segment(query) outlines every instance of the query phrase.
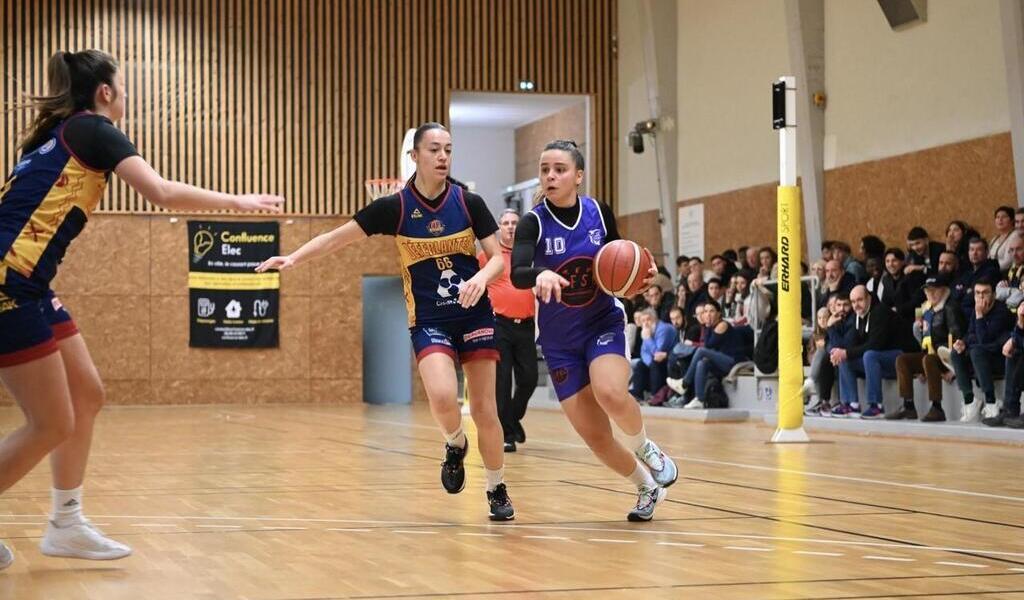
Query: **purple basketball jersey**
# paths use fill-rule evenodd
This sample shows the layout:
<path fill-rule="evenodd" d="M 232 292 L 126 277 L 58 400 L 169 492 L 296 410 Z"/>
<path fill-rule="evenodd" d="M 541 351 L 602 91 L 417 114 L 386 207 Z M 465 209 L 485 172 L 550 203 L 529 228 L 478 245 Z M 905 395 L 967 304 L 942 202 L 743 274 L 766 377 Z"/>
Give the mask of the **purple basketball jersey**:
<path fill-rule="evenodd" d="M 623 307 L 615 298 L 603 292 L 596 284 L 593 269 L 595 255 L 603 244 L 607 231 L 599 205 L 591 197 L 579 197 L 580 211 L 576 223 L 568 225 L 560 222 L 548 208 L 546 199 L 532 209 L 538 220 L 540 228 L 533 266 L 552 270 L 570 282 L 561 292 L 561 302 L 539 303 L 538 310 L 539 341 L 543 348 L 577 348 L 595 334 L 608 330 L 609 326 L 624 326 L 625 316 Z"/>

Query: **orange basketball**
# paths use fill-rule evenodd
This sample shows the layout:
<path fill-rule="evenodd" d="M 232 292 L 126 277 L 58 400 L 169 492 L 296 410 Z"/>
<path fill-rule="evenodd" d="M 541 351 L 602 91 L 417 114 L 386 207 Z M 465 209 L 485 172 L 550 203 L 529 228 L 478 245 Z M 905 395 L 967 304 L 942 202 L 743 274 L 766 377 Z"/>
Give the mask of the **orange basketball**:
<path fill-rule="evenodd" d="M 598 252 L 594 260 L 595 279 L 600 288 L 610 295 L 625 298 L 634 296 L 644 290 L 643 281 L 648 278 L 652 263 L 651 254 L 633 241 L 619 239 L 604 245 Z"/>

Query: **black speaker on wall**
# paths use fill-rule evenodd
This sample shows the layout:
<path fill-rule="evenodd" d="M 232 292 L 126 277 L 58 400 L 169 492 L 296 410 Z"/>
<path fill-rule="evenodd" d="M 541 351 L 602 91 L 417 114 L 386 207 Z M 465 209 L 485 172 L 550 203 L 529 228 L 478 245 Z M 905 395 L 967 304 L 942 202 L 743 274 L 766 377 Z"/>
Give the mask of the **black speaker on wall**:
<path fill-rule="evenodd" d="M 896 29 L 918 23 L 926 20 L 926 6 L 927 0 L 877 0 L 887 20 L 892 28 Z"/>

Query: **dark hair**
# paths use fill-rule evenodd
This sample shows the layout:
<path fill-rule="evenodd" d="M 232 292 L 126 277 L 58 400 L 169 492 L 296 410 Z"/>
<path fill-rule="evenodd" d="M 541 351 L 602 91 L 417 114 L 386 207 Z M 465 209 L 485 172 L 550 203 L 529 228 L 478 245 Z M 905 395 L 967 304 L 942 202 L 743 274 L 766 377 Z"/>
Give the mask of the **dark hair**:
<path fill-rule="evenodd" d="M 745 254 L 748 248 L 748 246 L 743 245 L 745 246 L 742 246 L 738 247 L 736 252 L 737 256 Z"/>
<path fill-rule="evenodd" d="M 864 254 L 867 256 L 883 256 L 886 251 L 885 243 L 878 237 L 873 235 L 868 235 L 861 238 L 861 243 L 864 248 Z"/>
<path fill-rule="evenodd" d="M 1001 212 L 1005 213 L 1009 219 L 1010 218 L 1012 220 L 1014 216 L 1014 209 L 1008 206 L 1003 205 L 995 209 L 993 216 L 997 216 Z"/>
<path fill-rule="evenodd" d="M 768 252 L 772 258 L 773 263 L 777 262 L 778 256 L 776 252 L 772 247 L 768 246 L 763 246 L 758 253 L 759 257 L 762 252 Z"/>
<path fill-rule="evenodd" d="M 836 294 L 835 295 L 836 299 L 840 301 L 845 301 L 849 302 L 850 301 L 850 297 L 848 292 L 840 292 Z"/>
<path fill-rule="evenodd" d="M 955 251 L 947 250 L 943 250 L 940 254 L 940 259 L 943 254 L 947 254 L 953 257 L 957 264 L 958 266 L 960 257 L 959 256 Z"/>
<path fill-rule="evenodd" d="M 975 235 L 969 239 L 968 245 L 981 244 L 988 250 L 989 246 L 988 241 L 982 237 Z"/>
<path fill-rule="evenodd" d="M 1024 214 L 1024 207 L 1020 207 L 1015 210 L 1015 214 Z"/>
<path fill-rule="evenodd" d="M 895 256 L 898 260 L 903 261 L 905 260 L 905 253 L 899 248 L 895 247 L 891 247 L 887 249 L 886 248 L 884 256 L 887 257 L 891 255 Z"/>
<path fill-rule="evenodd" d="M 737 261 L 738 257 L 737 251 L 731 249 L 727 249 L 722 255 L 726 260 L 731 261 Z"/>
<path fill-rule="evenodd" d="M 907 240 L 910 241 L 922 239 L 926 239 L 930 237 L 927 231 L 923 227 L 919 226 L 914 226 L 909 232 L 907 236 Z"/>
<path fill-rule="evenodd" d="M 418 127 L 415 131 L 413 139 L 413 149 L 418 148 L 423 137 L 428 131 L 439 129 L 448 132 L 448 129 L 440 123 L 436 122 L 425 122 Z M 469 186 L 449 175 L 445 178 L 450 184 L 458 186 L 467 191 Z M 415 173 L 410 180 L 415 179 Z"/>
<path fill-rule="evenodd" d="M 114 85 L 114 76 L 118 69 L 117 61 L 107 53 L 97 50 L 85 50 L 77 53 L 58 51 L 50 57 L 47 67 L 47 95 L 29 96 L 29 102 L 26 106 L 33 108 L 37 113 L 31 124 L 24 132 L 19 148 L 24 151 L 40 145 L 53 127 L 76 112 L 95 108 L 95 92 L 101 84 Z"/>
<path fill-rule="evenodd" d="M 848 243 L 841 241 L 834 241 L 832 244 L 833 251 L 837 249 L 842 251 L 849 255 L 851 254 L 851 249 Z"/>
<path fill-rule="evenodd" d="M 706 306 L 712 306 L 716 311 L 716 312 L 722 313 L 721 305 L 716 301 L 712 299 L 709 299 L 702 303 Z"/>
<path fill-rule="evenodd" d="M 679 255 L 676 260 L 676 263 L 677 267 L 689 261 L 689 257 L 688 257 L 684 255 Z"/>
<path fill-rule="evenodd" d="M 725 257 L 719 254 L 716 254 L 711 257 L 711 262 L 713 262 L 717 259 L 724 261 L 726 260 Z"/>
<path fill-rule="evenodd" d="M 578 170 L 585 170 L 585 163 L 584 158 L 576 142 L 572 140 L 555 140 L 550 142 L 544 147 L 543 151 L 556 150 L 564 151 L 568 153 L 572 156 L 575 165 Z"/>
<path fill-rule="evenodd" d="M 705 285 L 709 286 L 713 283 L 717 284 L 720 287 L 722 287 L 722 281 L 720 278 L 716 277 L 712 277 L 707 281 Z"/>
<path fill-rule="evenodd" d="M 821 250 L 831 250 L 835 242 L 832 240 L 824 240 L 821 244 Z"/>
<path fill-rule="evenodd" d="M 697 255 L 689 257 L 689 261 L 691 261 L 695 260 L 702 263 L 704 262 L 702 258 L 699 256 L 695 256 Z"/>
<path fill-rule="evenodd" d="M 954 220 L 950 221 L 946 228 L 946 232 L 947 234 L 951 226 L 956 225 L 965 235 L 969 228 L 966 223 L 960 220 Z"/>
<path fill-rule="evenodd" d="M 992 280 L 988 277 L 982 277 L 975 281 L 973 288 L 980 285 L 988 287 L 993 290 L 995 289 L 995 285 Z"/>

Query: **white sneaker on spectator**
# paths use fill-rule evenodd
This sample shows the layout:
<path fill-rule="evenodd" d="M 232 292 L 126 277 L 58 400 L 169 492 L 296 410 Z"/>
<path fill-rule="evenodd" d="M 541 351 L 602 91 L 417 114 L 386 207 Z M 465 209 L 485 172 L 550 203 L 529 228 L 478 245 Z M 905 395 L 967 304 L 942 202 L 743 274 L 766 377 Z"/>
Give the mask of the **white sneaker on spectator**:
<path fill-rule="evenodd" d="M 982 418 L 995 418 L 999 413 L 999 407 L 997 403 L 993 402 L 994 403 L 985 403 L 982 410 Z M 978 403 L 978 400 L 974 401 Z"/>
<path fill-rule="evenodd" d="M 130 547 L 115 541 L 105 536 L 102 532 L 87 521 L 64 527 L 58 527 L 49 522 L 40 546 L 41 552 L 48 556 L 94 560 L 111 560 L 123 558 L 130 555 L 132 551 Z"/>
<path fill-rule="evenodd" d="M 965 404 L 962 409 L 962 413 L 960 419 L 961 422 L 969 423 L 972 422 L 979 422 L 983 401 L 976 397 L 970 404 Z"/>
<path fill-rule="evenodd" d="M 804 414 L 808 416 L 818 416 L 822 405 L 820 398 L 818 395 L 815 394 L 810 396 L 810 398 L 804 409 Z"/>
<path fill-rule="evenodd" d="M 684 395 L 684 391 L 683 380 L 680 378 L 666 378 L 666 384 L 671 390 L 680 395 Z"/>
<path fill-rule="evenodd" d="M 0 541 L 0 571 L 4 570 L 11 565 L 14 561 L 14 556 L 11 550 L 4 544 Z"/>
<path fill-rule="evenodd" d="M 695 398 L 688 403 L 682 408 L 687 409 L 705 409 L 703 402 L 699 398 Z"/>
<path fill-rule="evenodd" d="M 804 396 L 809 396 L 815 393 L 816 387 L 814 380 L 809 377 L 803 382 L 802 392 Z"/>

